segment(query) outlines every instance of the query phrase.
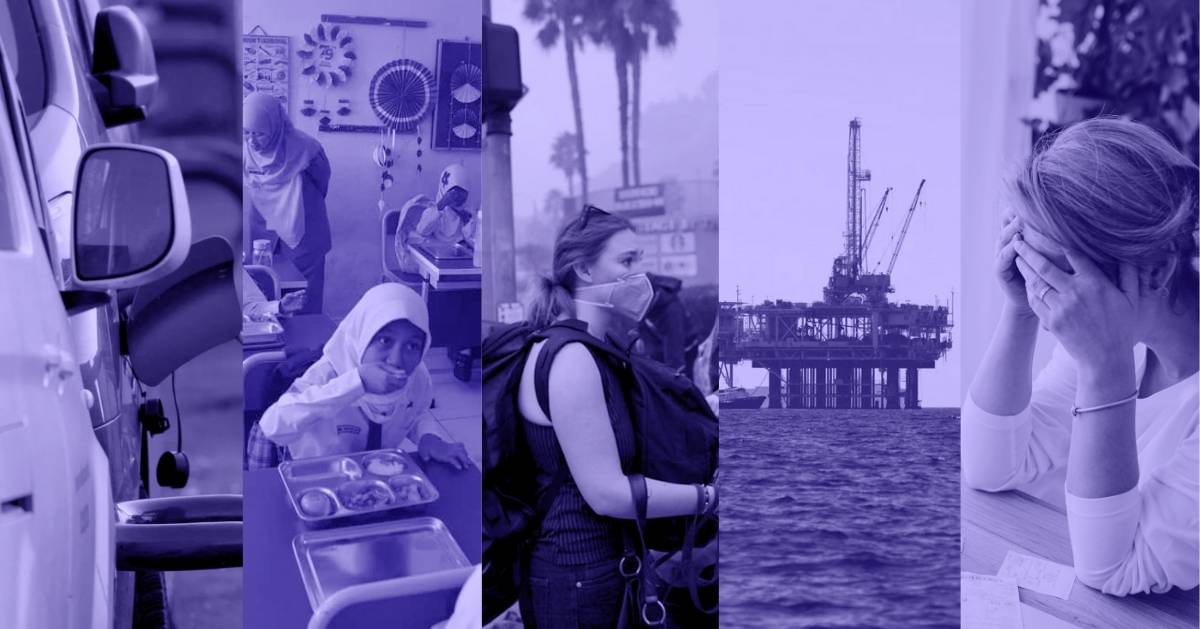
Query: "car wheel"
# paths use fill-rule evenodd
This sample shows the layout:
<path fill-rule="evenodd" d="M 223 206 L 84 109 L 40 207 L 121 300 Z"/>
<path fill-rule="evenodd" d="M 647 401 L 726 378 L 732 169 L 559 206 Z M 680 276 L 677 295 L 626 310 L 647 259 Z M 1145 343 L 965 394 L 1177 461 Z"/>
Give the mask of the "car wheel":
<path fill-rule="evenodd" d="M 134 598 L 133 629 L 171 629 L 172 625 L 168 608 L 164 578 L 161 572 L 147 571 L 137 571 L 135 575 L 135 591 Z"/>

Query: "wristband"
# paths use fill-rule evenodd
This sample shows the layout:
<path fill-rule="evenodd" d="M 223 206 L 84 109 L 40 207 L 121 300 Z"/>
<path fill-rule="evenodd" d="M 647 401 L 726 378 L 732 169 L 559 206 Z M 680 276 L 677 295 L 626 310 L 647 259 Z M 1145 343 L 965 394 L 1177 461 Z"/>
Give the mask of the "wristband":
<path fill-rule="evenodd" d="M 1083 413 L 1099 411 L 1123 405 L 1135 401 L 1138 397 L 1139 391 L 1135 390 L 1133 394 L 1123 399 L 1114 402 L 1090 407 L 1082 408 L 1075 406 L 1072 407 L 1072 416 L 1077 417 Z"/>

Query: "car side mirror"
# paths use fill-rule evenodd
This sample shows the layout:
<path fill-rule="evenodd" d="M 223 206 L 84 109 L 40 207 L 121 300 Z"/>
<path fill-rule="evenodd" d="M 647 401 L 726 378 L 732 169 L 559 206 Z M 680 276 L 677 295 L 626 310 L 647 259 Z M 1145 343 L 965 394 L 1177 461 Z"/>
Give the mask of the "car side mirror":
<path fill-rule="evenodd" d="M 177 269 L 186 258 L 191 242 L 190 214 L 181 170 L 173 155 L 160 149 L 130 144 L 98 144 L 89 148 L 81 158 L 75 186 L 74 219 L 73 284 L 79 288 L 103 290 L 135 287 L 155 280 Z"/>
<path fill-rule="evenodd" d="M 113 6 L 101 10 L 96 18 L 92 67 L 90 83 L 106 125 L 112 127 L 143 120 L 156 91 L 158 80 L 155 57 L 149 33 L 135 12 L 127 6 Z"/>

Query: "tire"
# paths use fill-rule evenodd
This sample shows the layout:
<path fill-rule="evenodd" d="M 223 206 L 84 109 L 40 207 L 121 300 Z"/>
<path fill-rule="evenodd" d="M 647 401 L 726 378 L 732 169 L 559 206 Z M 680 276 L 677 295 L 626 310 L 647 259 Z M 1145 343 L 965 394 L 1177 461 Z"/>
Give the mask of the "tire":
<path fill-rule="evenodd" d="M 162 573 L 150 571 L 137 571 L 135 575 L 134 604 L 132 629 L 170 629 L 174 626 L 171 622 L 167 601 L 165 583 Z"/>

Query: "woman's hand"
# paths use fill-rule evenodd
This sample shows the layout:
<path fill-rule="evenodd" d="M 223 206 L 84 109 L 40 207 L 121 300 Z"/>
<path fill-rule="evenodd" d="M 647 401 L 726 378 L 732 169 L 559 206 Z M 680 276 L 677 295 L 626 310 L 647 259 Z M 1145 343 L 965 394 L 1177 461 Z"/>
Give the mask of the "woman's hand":
<path fill-rule="evenodd" d="M 407 384 L 407 374 L 403 371 L 390 368 L 380 363 L 365 363 L 358 368 L 365 392 L 373 394 L 389 394 L 401 389 Z"/>
<path fill-rule="evenodd" d="M 1131 351 L 1136 342 L 1135 330 L 1141 286 L 1138 271 L 1134 266 L 1122 262 L 1119 285 L 1114 285 L 1094 263 L 1081 254 L 1069 250 L 1065 253 L 1074 273 L 1065 272 L 1022 240 L 1016 240 L 1014 248 L 1017 254 L 1016 263 L 1025 280 L 1029 304 L 1045 328 L 1053 334 L 1083 370 L 1102 370 L 1131 360 Z"/>
<path fill-rule="evenodd" d="M 1026 282 L 1016 266 L 1017 255 L 1016 243 L 1022 241 L 1020 220 L 1009 211 L 1002 218 L 1002 229 L 999 235 L 995 266 L 995 271 L 1010 310 L 1019 315 L 1034 317 L 1034 312 L 1030 306 L 1026 288 Z"/>
<path fill-rule="evenodd" d="M 418 455 L 425 461 L 433 460 L 449 464 L 459 470 L 464 469 L 472 463 L 464 446 L 458 442 L 447 443 L 435 434 L 427 434 L 422 436 L 418 445 Z"/>

